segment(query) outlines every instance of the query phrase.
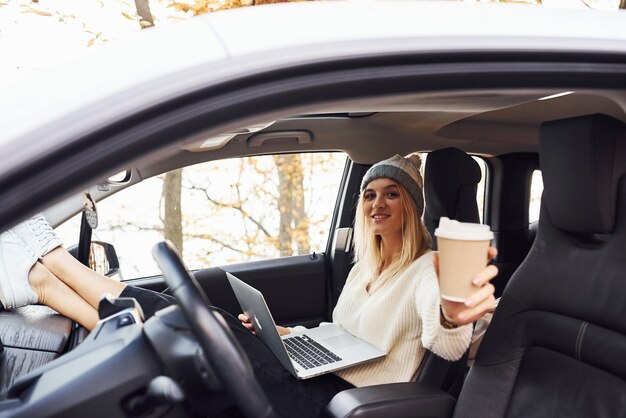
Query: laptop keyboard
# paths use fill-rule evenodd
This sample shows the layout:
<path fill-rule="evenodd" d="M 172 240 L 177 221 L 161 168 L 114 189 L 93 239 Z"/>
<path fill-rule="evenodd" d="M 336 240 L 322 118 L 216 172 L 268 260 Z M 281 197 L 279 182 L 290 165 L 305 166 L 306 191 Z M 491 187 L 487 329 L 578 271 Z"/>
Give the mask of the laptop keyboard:
<path fill-rule="evenodd" d="M 305 369 L 310 369 L 314 367 L 330 364 L 341 360 L 342 359 L 312 339 L 305 335 L 287 338 L 283 340 L 289 356 L 301 366 Z"/>

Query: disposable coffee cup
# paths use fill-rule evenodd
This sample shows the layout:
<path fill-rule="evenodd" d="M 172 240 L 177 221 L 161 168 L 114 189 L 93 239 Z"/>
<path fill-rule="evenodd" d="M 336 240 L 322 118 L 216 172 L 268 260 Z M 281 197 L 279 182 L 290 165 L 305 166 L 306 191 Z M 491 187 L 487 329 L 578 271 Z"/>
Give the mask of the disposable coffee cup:
<path fill-rule="evenodd" d="M 439 267 L 439 281 L 441 297 L 447 300 L 458 302 L 463 302 L 480 287 L 472 283 L 472 278 L 488 264 L 488 249 L 494 236 L 488 225 L 458 222 L 442 216 L 435 232 L 438 247 Z"/>

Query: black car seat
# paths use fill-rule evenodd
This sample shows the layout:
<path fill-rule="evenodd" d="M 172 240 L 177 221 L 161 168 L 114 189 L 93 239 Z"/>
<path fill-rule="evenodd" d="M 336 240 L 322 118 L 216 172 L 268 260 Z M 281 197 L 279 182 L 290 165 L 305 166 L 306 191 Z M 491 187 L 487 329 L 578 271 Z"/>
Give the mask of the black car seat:
<path fill-rule="evenodd" d="M 538 225 L 536 221 L 530 223 L 529 216 L 531 201 L 531 190 L 533 173 L 539 169 L 539 153 L 517 152 L 498 156 L 489 159 L 498 178 L 498 182 L 493 182 L 491 190 L 492 194 L 489 204 L 491 208 L 491 228 L 495 235 L 494 241 L 498 249 L 498 254 L 494 263 L 498 268 L 498 276 L 491 282 L 495 287 L 495 297 L 500 297 L 509 279 L 526 257 L 534 241 Z"/>
<path fill-rule="evenodd" d="M 433 249 L 437 249 L 434 231 L 438 226 L 440 217 L 446 217 L 463 222 L 480 222 L 479 211 L 476 199 L 477 191 L 477 186 L 481 179 L 481 173 L 478 163 L 466 153 L 456 148 L 444 148 L 429 153 L 426 159 L 424 173 L 424 182 L 425 204 L 424 222 L 433 239 Z"/>
<path fill-rule="evenodd" d="M 481 173 L 478 163 L 466 153 L 456 148 L 445 148 L 430 152 L 427 157 L 424 168 L 424 183 L 425 205 L 424 222 L 433 239 L 433 249 L 437 249 L 434 231 L 438 226 L 440 217 L 446 217 L 463 222 L 480 223 L 479 211 L 476 199 L 477 186 L 481 178 Z M 464 378 L 467 360 L 467 355 L 454 362 L 444 360 L 427 349 L 417 372 L 416 381 L 429 383 L 457 396 Z"/>
<path fill-rule="evenodd" d="M 626 125 L 608 116 L 595 115 L 548 122 L 541 127 L 540 163 L 545 181 L 537 236 L 529 254 L 510 280 L 482 344 L 457 404 L 454 417 L 625 417 L 626 410 L 626 176 Z"/>

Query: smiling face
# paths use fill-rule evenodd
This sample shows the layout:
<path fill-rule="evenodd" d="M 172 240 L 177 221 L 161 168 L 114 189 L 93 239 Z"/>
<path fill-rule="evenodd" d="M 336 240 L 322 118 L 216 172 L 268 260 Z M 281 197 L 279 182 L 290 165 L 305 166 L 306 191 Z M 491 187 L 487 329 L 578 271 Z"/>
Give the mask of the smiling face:
<path fill-rule="evenodd" d="M 386 178 L 379 178 L 372 181 L 368 184 L 363 192 L 363 212 L 372 231 L 375 235 L 379 235 L 384 239 L 401 239 L 403 222 L 402 205 L 400 195 L 400 186 L 393 180 Z"/>

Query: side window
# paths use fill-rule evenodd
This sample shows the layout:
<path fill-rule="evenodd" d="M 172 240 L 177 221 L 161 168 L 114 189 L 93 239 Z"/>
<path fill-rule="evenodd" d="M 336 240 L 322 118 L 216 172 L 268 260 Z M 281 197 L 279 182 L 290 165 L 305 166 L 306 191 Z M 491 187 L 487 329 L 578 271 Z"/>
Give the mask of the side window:
<path fill-rule="evenodd" d="M 479 157 L 473 156 L 472 157 L 478 164 L 480 168 L 481 172 L 481 179 L 477 186 L 477 193 L 476 197 L 479 213 L 481 223 L 484 222 L 485 200 L 486 182 L 487 172 L 488 174 L 487 165 L 485 160 Z"/>
<path fill-rule="evenodd" d="M 539 218 L 541 197 L 543 190 L 543 185 L 542 174 L 540 170 L 535 170 L 532 175 L 531 182 L 530 194 L 529 211 L 529 223 L 537 222 Z"/>
<path fill-rule="evenodd" d="M 166 238 L 170 239 L 181 252 L 188 268 L 197 269 L 233 263 L 312 253 L 325 251 L 338 189 L 346 160 L 345 153 L 308 153 L 240 158 L 209 162 L 188 167 L 145 180 L 98 203 L 99 227 L 94 231 L 93 239 L 112 243 L 116 248 L 120 262 L 121 279 L 126 279 L 161 274 L 151 256 L 151 250 L 154 244 Z M 76 243 L 81 217 L 77 216 L 56 229 L 66 244 Z"/>

